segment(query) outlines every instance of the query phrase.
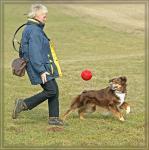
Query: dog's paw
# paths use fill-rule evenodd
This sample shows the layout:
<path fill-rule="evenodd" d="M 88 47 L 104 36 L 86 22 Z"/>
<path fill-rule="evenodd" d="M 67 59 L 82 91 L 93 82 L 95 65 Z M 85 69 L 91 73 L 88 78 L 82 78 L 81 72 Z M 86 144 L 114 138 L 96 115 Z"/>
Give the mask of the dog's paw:
<path fill-rule="evenodd" d="M 119 120 L 123 122 L 125 121 L 124 117 L 120 117 Z"/>
<path fill-rule="evenodd" d="M 126 114 L 129 114 L 130 112 L 130 106 L 127 106 L 126 110 Z"/>
<path fill-rule="evenodd" d="M 85 120 L 85 118 L 81 116 L 80 115 L 80 120 Z"/>

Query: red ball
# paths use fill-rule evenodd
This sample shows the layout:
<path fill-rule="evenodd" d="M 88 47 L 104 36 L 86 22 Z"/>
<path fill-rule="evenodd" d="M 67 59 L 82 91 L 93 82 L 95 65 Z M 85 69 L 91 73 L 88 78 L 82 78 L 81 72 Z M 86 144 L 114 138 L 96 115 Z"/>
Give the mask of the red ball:
<path fill-rule="evenodd" d="M 92 78 L 92 74 L 91 71 L 87 70 L 83 70 L 85 71 L 82 71 L 81 76 L 83 80 L 87 80 L 86 81 L 91 79 Z"/>

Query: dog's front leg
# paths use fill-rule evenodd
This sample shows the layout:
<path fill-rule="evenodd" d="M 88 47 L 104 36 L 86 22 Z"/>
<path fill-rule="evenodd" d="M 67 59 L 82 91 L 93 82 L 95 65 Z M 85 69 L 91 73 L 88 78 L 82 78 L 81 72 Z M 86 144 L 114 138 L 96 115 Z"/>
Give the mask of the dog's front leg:
<path fill-rule="evenodd" d="M 116 106 L 109 106 L 109 109 L 113 114 L 115 116 L 121 121 L 125 121 L 125 120 L 122 114 L 118 109 Z"/>
<path fill-rule="evenodd" d="M 126 102 L 124 102 L 120 107 L 120 109 L 125 109 L 127 115 L 128 114 L 130 113 L 130 107 L 128 103 Z"/>

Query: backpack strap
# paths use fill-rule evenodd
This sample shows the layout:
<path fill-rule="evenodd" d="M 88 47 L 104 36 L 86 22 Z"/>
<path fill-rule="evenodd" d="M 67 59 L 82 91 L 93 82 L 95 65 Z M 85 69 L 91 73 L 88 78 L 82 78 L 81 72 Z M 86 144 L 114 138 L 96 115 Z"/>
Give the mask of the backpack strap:
<path fill-rule="evenodd" d="M 26 25 L 28 24 L 26 23 L 24 24 L 23 24 L 18 28 L 17 29 L 14 34 L 13 37 L 12 42 L 14 50 L 16 50 L 18 53 L 18 51 L 15 46 L 15 42 L 17 42 L 19 44 L 21 43 L 15 39 L 16 35 L 21 28 Z"/>

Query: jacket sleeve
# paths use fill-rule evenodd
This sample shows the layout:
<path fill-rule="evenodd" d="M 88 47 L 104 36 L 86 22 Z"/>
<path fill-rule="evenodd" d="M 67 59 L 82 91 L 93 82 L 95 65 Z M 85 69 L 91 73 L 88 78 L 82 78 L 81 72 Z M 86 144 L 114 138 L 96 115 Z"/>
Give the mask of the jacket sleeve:
<path fill-rule="evenodd" d="M 40 74 L 41 73 L 46 71 L 43 60 L 42 53 L 42 43 L 43 39 L 42 36 L 39 31 L 37 31 L 33 30 L 30 34 L 29 43 L 29 59 L 33 68 Z"/>

